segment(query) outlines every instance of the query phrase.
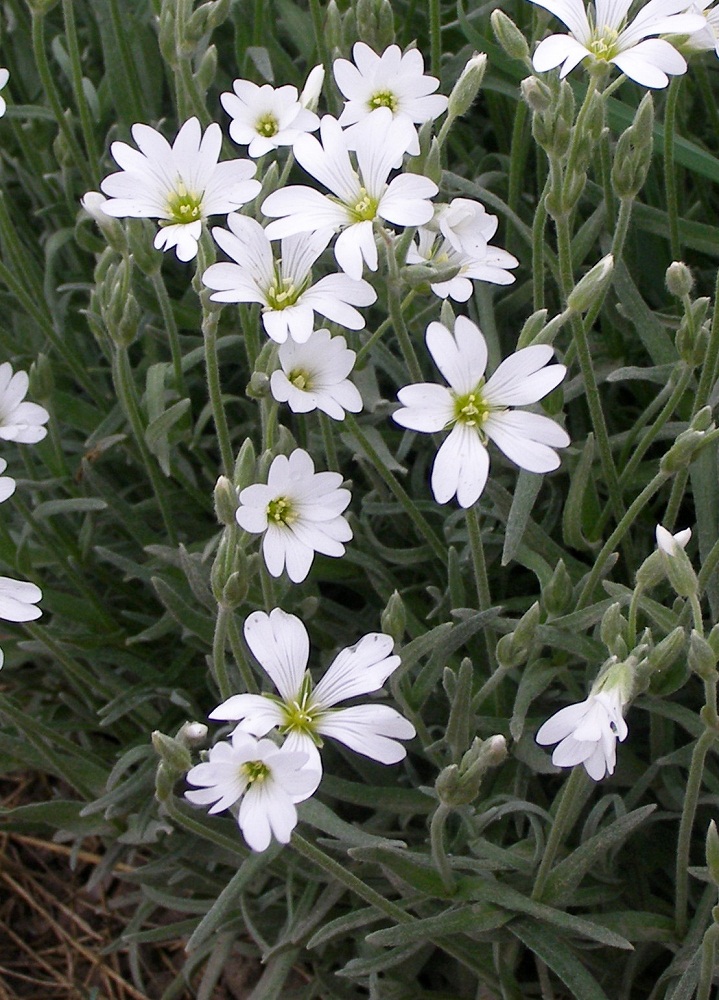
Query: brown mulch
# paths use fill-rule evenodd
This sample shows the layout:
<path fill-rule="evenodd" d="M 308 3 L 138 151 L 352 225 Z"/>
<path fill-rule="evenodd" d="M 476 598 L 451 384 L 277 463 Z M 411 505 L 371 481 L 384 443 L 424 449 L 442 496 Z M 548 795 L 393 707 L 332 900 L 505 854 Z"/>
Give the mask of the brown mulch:
<path fill-rule="evenodd" d="M 135 985 L 126 949 L 109 950 L 123 933 L 128 911 L 119 912 L 118 900 L 129 891 L 127 883 L 115 877 L 131 868 L 118 864 L 100 886 L 88 892 L 87 883 L 102 858 L 103 843 L 88 839 L 81 850 L 48 839 L 0 829 L 0 1000 L 158 1000 L 180 972 L 185 960 L 183 940 L 139 947 L 139 966 L 146 993 Z M 247 1000 L 262 970 L 257 963 L 238 955 L 232 955 L 211 1000 Z M 7 808 L 52 797 L 46 778 L 36 775 L 19 775 L 0 778 L 0 801 Z M 177 1000 L 191 1000 L 196 994 L 190 988 Z"/>

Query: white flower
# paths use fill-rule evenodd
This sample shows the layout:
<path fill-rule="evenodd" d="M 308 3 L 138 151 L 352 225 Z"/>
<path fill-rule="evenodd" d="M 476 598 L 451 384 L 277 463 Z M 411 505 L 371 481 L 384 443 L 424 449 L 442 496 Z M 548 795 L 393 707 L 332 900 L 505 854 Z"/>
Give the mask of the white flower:
<path fill-rule="evenodd" d="M 280 697 L 246 694 L 232 696 L 210 713 L 210 719 L 238 721 L 240 730 L 262 736 L 275 727 L 288 736 L 285 745 L 310 755 L 310 768 L 321 768 L 318 750 L 324 736 L 336 739 L 354 751 L 386 765 L 405 758 L 406 750 L 397 740 L 411 739 L 415 734 L 414 726 L 390 706 L 375 703 L 341 709 L 334 708 L 339 702 L 378 690 L 400 663 L 400 657 L 392 654 L 393 638 L 381 633 L 369 633 L 354 645 L 340 651 L 316 687 L 307 671 L 309 655 L 309 638 L 303 623 L 296 617 L 276 608 L 269 615 L 259 611 L 251 614 L 245 622 L 244 633 L 249 647 L 276 687 Z"/>
<path fill-rule="evenodd" d="M 655 534 L 658 548 L 667 555 L 671 557 L 676 556 L 679 550 L 684 550 L 691 536 L 691 529 L 687 528 L 674 534 L 671 533 L 661 525 L 657 525 Z"/>
<path fill-rule="evenodd" d="M 337 263 L 351 278 L 361 278 L 364 259 L 370 270 L 377 270 L 378 255 L 374 237 L 374 220 L 384 220 L 400 226 L 423 225 L 432 217 L 433 207 L 429 199 L 437 193 L 437 186 L 428 178 L 414 174 L 402 174 L 387 183 L 388 177 L 409 146 L 415 133 L 412 125 L 404 119 L 394 120 L 389 109 L 381 108 L 355 127 L 352 146 L 356 150 L 357 170 L 353 167 L 349 153 L 349 141 L 336 119 L 324 116 L 320 127 L 322 145 L 314 136 L 304 135 L 295 143 L 294 152 L 299 163 L 333 193 L 329 197 L 307 186 L 290 186 L 274 192 L 263 202 L 262 211 L 269 217 L 279 217 L 266 228 L 267 237 L 273 239 L 301 232 L 313 232 L 328 228 L 341 230 L 334 247 Z"/>
<path fill-rule="evenodd" d="M 600 781 L 606 774 L 613 775 L 616 759 L 616 742 L 625 740 L 628 730 L 623 714 L 623 703 L 621 686 L 593 693 L 583 702 L 567 706 L 560 710 L 542 725 L 536 735 L 536 741 L 542 745 L 558 744 L 552 755 L 552 761 L 556 766 L 569 767 L 582 763 L 590 777 Z"/>
<path fill-rule="evenodd" d="M 251 157 L 259 157 L 282 145 L 293 145 L 299 136 L 307 132 L 314 131 L 319 127 L 319 117 L 304 106 L 298 98 L 297 89 L 293 86 L 284 86 L 276 89 L 268 84 L 260 86 L 246 80 L 236 79 L 233 84 L 234 93 L 225 92 L 220 95 L 220 102 L 232 119 L 229 128 L 230 137 L 239 145 L 249 145 L 248 152 Z"/>
<path fill-rule="evenodd" d="M 8 476 L 0 476 L 0 503 L 4 502 L 7 499 L 14 493 L 16 487 L 16 483 L 14 479 Z M 0 474 L 5 471 L 7 464 L 5 459 L 0 458 Z"/>
<path fill-rule="evenodd" d="M 428 226 L 419 228 L 417 242 L 410 247 L 407 258 L 409 264 L 430 264 L 438 268 L 459 267 L 458 273 L 450 280 L 431 283 L 432 292 L 443 298 L 450 297 L 456 301 L 467 301 L 472 293 L 471 279 L 500 284 L 510 284 L 516 279 L 508 271 L 518 265 L 517 259 L 506 251 L 488 244 L 498 228 L 498 218 L 488 213 L 480 203 L 464 199 L 454 199 L 448 206 L 437 206 L 434 218 Z"/>
<path fill-rule="evenodd" d="M 487 346 L 481 331 L 466 317 L 457 317 L 453 334 L 439 322 L 430 323 L 426 336 L 427 346 L 437 366 L 449 384 L 449 388 L 432 383 L 414 384 L 401 389 L 397 395 L 403 407 L 393 414 L 393 419 L 402 426 L 415 431 L 434 433 L 451 427 L 451 432 L 439 449 L 432 469 L 431 484 L 436 502 L 445 503 L 456 494 L 460 506 L 467 508 L 475 503 L 484 489 L 489 469 L 489 459 L 486 444 L 488 438 L 493 440 L 509 459 L 528 471 L 544 473 L 558 468 L 559 458 L 553 448 L 567 446 L 570 442 L 567 433 L 554 421 L 540 414 L 510 410 L 510 406 L 536 402 L 556 387 L 566 375 L 565 365 L 547 365 L 554 352 L 548 345 L 535 345 L 522 349 L 503 361 L 486 383 L 484 377 L 487 360 Z"/>
<path fill-rule="evenodd" d="M 104 179 L 100 188 L 110 199 L 101 209 L 113 217 L 156 218 L 162 221 L 153 246 L 163 250 L 175 248 L 178 259 L 185 261 L 195 258 L 203 222 L 208 216 L 232 212 L 256 196 L 261 188 L 260 182 L 252 179 L 256 168 L 251 161 L 240 159 L 218 163 L 222 140 L 220 125 L 212 122 L 203 135 L 197 117 L 184 123 L 171 146 L 159 132 L 144 124 L 133 124 L 132 135 L 140 151 L 122 142 L 114 142 L 111 147 L 113 157 L 122 169 Z"/>
<path fill-rule="evenodd" d="M 42 591 L 33 583 L 0 576 L 0 619 L 12 622 L 25 622 L 37 619 L 41 616 L 42 612 L 36 605 L 42 598 Z"/>
<path fill-rule="evenodd" d="M 47 429 L 43 426 L 49 419 L 49 414 L 45 408 L 37 404 L 23 401 L 28 389 L 29 380 L 27 373 L 23 371 L 13 372 L 10 363 L 6 362 L 0 364 L 0 439 L 22 443 L 37 443 L 47 435 Z"/>
<path fill-rule="evenodd" d="M 0 90 L 3 90 L 8 81 L 9 77 L 9 71 L 5 68 L 0 68 Z M 0 96 L 0 117 L 4 116 L 7 106 L 4 98 Z"/>
<path fill-rule="evenodd" d="M 435 119 L 447 109 L 448 97 L 433 94 L 440 84 L 437 78 L 424 75 L 424 60 L 418 49 L 410 49 L 403 55 L 398 45 L 390 45 L 379 57 L 366 43 L 359 41 L 353 47 L 354 64 L 346 59 L 335 59 L 333 70 L 338 87 L 347 100 L 339 120 L 341 126 L 352 126 L 366 118 L 378 108 L 388 108 L 396 121 L 403 120 L 411 124 L 419 124 Z M 407 151 L 412 155 L 420 153 L 417 132 Z"/>
<path fill-rule="evenodd" d="M 290 456 L 277 455 L 270 466 L 267 485 L 254 484 L 240 491 L 236 518 L 239 525 L 248 532 L 264 533 L 263 554 L 267 568 L 272 576 L 279 577 L 285 567 L 290 580 L 295 583 L 302 582 L 310 571 L 315 551 L 328 556 L 340 557 L 345 553 L 344 543 L 352 539 L 352 530 L 342 514 L 352 498 L 348 489 L 339 489 L 343 476 L 334 472 L 315 473 L 312 458 L 304 449 L 295 449 Z"/>
<path fill-rule="evenodd" d="M 681 44 L 687 52 L 714 51 L 719 58 L 719 5 L 706 10 L 712 0 L 697 0 L 686 7 L 686 13 L 700 15 L 704 21 L 704 26 L 693 34 Z"/>
<path fill-rule="evenodd" d="M 541 41 L 534 54 L 533 64 L 536 71 L 543 72 L 561 65 L 560 78 L 564 77 L 585 58 L 590 58 L 592 68 L 616 65 L 620 71 L 641 85 L 652 88 L 662 88 L 668 85 L 668 75 L 682 75 L 687 69 L 686 61 L 669 40 L 650 37 L 662 34 L 689 34 L 703 28 L 703 18 L 685 12 L 688 0 L 650 0 L 639 11 L 631 23 L 627 24 L 627 15 L 632 0 L 597 0 L 593 11 L 586 12 L 583 0 L 531 0 L 557 16 L 571 30 L 569 35 L 553 34 Z"/>
<path fill-rule="evenodd" d="M 267 849 L 273 835 L 280 843 L 287 844 L 298 819 L 295 804 L 307 798 L 316 789 L 320 775 L 307 767 L 308 757 L 306 753 L 289 750 L 286 745 L 279 747 L 269 740 L 259 740 L 238 729 L 231 735 L 231 743 L 219 742 L 210 749 L 208 759 L 190 769 L 185 778 L 200 790 L 185 791 L 185 797 L 195 805 L 210 805 L 209 813 L 213 814 L 229 809 L 240 799 L 237 821 L 250 848 L 259 852 Z"/>
<path fill-rule="evenodd" d="M 376 299 L 376 293 L 369 283 L 363 280 L 354 280 L 345 274 L 330 274 L 311 285 L 311 268 L 328 244 L 332 232 L 328 229 L 285 237 L 281 243 L 281 261 L 275 261 L 266 231 L 253 219 L 233 213 L 228 216 L 229 232 L 220 228 L 213 228 L 213 235 L 218 244 L 236 263 L 214 263 L 203 273 L 203 283 L 217 291 L 211 297 L 214 301 L 231 302 L 259 302 L 263 308 L 262 317 L 265 330 L 272 339 L 282 344 L 289 337 L 300 343 L 305 342 L 313 332 L 314 311 L 350 329 L 361 329 L 365 324 L 364 318 L 353 306 L 370 306 Z"/>
<path fill-rule="evenodd" d="M 281 369 L 273 372 L 270 381 L 271 394 L 279 402 L 286 402 L 294 413 L 305 413 L 317 408 L 337 420 L 344 420 L 346 410 L 355 413 L 362 409 L 362 399 L 358 390 L 347 378 L 354 364 L 356 353 L 347 348 L 345 339 L 341 336 L 332 337 L 327 329 L 319 329 L 312 334 L 309 340 L 301 344 L 288 340 L 280 346 L 278 354 Z"/>

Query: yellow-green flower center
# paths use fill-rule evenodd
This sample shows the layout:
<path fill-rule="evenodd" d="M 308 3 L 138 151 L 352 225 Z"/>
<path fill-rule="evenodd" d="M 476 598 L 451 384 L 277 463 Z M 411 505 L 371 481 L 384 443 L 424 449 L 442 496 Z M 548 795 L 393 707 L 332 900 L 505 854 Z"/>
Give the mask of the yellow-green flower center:
<path fill-rule="evenodd" d="M 484 400 L 481 390 L 482 381 L 478 386 L 470 392 L 462 395 L 455 395 L 454 406 L 455 421 L 470 426 L 475 426 L 480 430 L 492 411 L 492 407 Z"/>
<path fill-rule="evenodd" d="M 616 29 L 605 26 L 601 29 L 601 34 L 595 31 L 591 40 L 587 46 L 592 53 L 595 59 L 601 62 L 608 62 L 618 54 L 617 43 L 619 33 Z"/>
<path fill-rule="evenodd" d="M 287 498 L 279 497 L 270 501 L 267 506 L 267 513 L 268 521 L 277 524 L 287 525 L 294 519 L 295 515 L 293 511 L 291 502 Z"/>
<path fill-rule="evenodd" d="M 371 111 L 381 107 L 388 107 L 394 114 L 398 109 L 398 101 L 396 96 L 391 92 L 386 90 L 377 92 L 368 100 L 368 106 Z"/>
<path fill-rule="evenodd" d="M 267 113 L 257 120 L 255 127 L 257 133 L 261 136 L 269 138 L 275 135 L 279 132 L 279 123 L 277 118 L 271 113 Z"/>
<path fill-rule="evenodd" d="M 293 284 L 291 280 L 276 277 L 274 281 L 266 291 L 267 304 L 270 309 L 277 310 L 282 310 L 295 304 L 303 292 L 304 286 L 298 287 Z"/>
<path fill-rule="evenodd" d="M 322 715 L 326 713 L 325 709 L 313 703 L 311 695 L 313 685 L 310 675 L 306 673 L 297 696 L 292 700 L 277 700 L 283 715 L 283 721 L 278 728 L 283 735 L 292 732 L 300 733 L 310 738 L 317 746 L 322 746 L 322 740 L 316 731 L 316 727 Z"/>
<path fill-rule="evenodd" d="M 376 218 L 378 205 L 378 201 L 370 196 L 364 187 L 360 187 L 360 196 L 354 205 L 347 206 L 350 213 L 356 222 L 371 221 Z"/>
<path fill-rule="evenodd" d="M 167 206 L 168 220 L 165 224 L 189 224 L 202 219 L 202 193 L 188 192 L 183 184 L 168 197 Z"/>
<path fill-rule="evenodd" d="M 259 760 L 248 761 L 241 765 L 241 771 L 248 782 L 248 784 L 259 783 L 265 780 L 270 776 L 270 770 L 265 763 Z"/>
<path fill-rule="evenodd" d="M 300 369 L 293 369 L 288 376 L 290 383 L 300 390 L 309 391 L 311 388 L 311 377 L 309 373 Z"/>

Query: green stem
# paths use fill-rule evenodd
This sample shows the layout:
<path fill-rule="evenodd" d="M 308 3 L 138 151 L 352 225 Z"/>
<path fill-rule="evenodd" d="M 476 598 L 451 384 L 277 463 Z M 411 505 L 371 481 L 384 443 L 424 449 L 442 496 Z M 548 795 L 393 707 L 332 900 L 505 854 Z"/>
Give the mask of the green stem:
<path fill-rule="evenodd" d="M 524 180 L 527 154 L 527 133 L 526 126 L 528 107 L 524 101 L 519 101 L 516 108 L 513 126 L 509 164 L 509 177 L 507 203 L 510 210 L 516 214 L 518 210 Z"/>
<path fill-rule="evenodd" d="M 479 515 L 476 504 L 466 510 L 466 519 L 479 611 L 487 611 L 491 606 L 491 597 L 480 527 Z M 494 673 L 497 667 L 495 646 L 496 638 L 494 630 L 488 625 L 483 631 L 490 671 Z"/>
<path fill-rule="evenodd" d="M 83 76 L 75 22 L 73 0 L 63 0 L 63 11 L 68 51 L 70 59 L 72 86 L 76 104 L 78 108 L 82 133 L 88 162 L 92 168 L 100 162 L 100 156 L 95 139 L 95 130 L 94 125 L 82 83 Z M 97 180 L 95 176 L 92 187 L 96 187 Z"/>
<path fill-rule="evenodd" d="M 544 308 L 545 299 L 544 292 L 544 264 L 545 232 L 547 217 L 547 212 L 545 204 L 545 199 L 551 189 L 552 179 L 550 174 L 547 178 L 536 208 L 532 228 L 532 277 L 533 299 L 533 312 Z"/>
<path fill-rule="evenodd" d="M 637 584 L 632 594 L 629 607 L 627 630 L 627 644 L 630 651 L 636 646 L 637 620 L 638 610 L 643 590 L 642 586 Z"/>
<path fill-rule="evenodd" d="M 670 495 L 665 514 L 662 523 L 669 531 L 673 530 L 677 516 L 683 500 L 685 491 L 689 477 L 689 473 L 688 469 L 682 469 L 677 473 L 671 489 Z"/>
<path fill-rule="evenodd" d="M 676 109 L 682 78 L 681 76 L 673 76 L 669 87 L 665 109 L 664 124 L 664 167 L 665 195 L 669 222 L 671 255 L 674 261 L 679 261 L 681 257 L 681 247 L 679 230 L 678 200 L 674 159 L 676 119 Z"/>
<path fill-rule="evenodd" d="M 691 837 L 698 801 L 706 756 L 718 735 L 710 729 L 705 729 L 694 746 L 685 793 L 678 838 L 676 863 L 675 926 L 677 936 L 680 940 L 684 938 L 688 925 L 687 913 L 690 847 Z"/>
<path fill-rule="evenodd" d="M 251 693 L 259 693 L 259 686 L 246 657 L 235 617 L 232 614 L 229 619 L 228 632 L 232 653 L 247 691 Z"/>
<path fill-rule="evenodd" d="M 682 373 L 669 399 L 653 424 L 645 433 L 640 442 L 633 448 L 631 456 L 624 468 L 620 480 L 620 485 L 626 486 L 645 453 L 657 437 L 666 423 L 672 415 L 684 394 L 691 378 L 692 372 L 688 366 L 682 364 Z"/>
<path fill-rule="evenodd" d="M 392 325 L 393 321 L 391 315 L 381 323 L 357 353 L 355 364 L 355 368 L 359 367 L 373 346 Z M 403 315 L 417 294 L 416 289 L 411 289 L 402 301 L 400 307 Z"/>
<path fill-rule="evenodd" d="M 47 58 L 45 47 L 44 14 L 33 11 L 32 18 L 32 43 L 36 67 L 59 129 L 67 146 L 68 151 L 81 175 L 86 188 L 91 189 L 94 185 L 95 179 L 86 157 L 82 151 L 64 113 L 62 105 Z"/>
<path fill-rule="evenodd" d="M 147 113 L 144 97 L 144 91 L 133 56 L 133 51 L 128 41 L 125 31 L 126 16 L 120 11 L 119 0 L 109 0 L 110 13 L 113 29 L 118 45 L 118 49 L 122 66 L 122 79 L 131 103 L 131 120 L 138 122 L 145 120 Z"/>
<path fill-rule="evenodd" d="M 331 55 L 328 47 L 323 12 L 319 0 L 309 0 L 309 5 L 316 45 L 318 54 L 325 71 L 325 82 L 333 80 Z M 325 89 L 325 97 L 329 111 L 332 115 L 337 111 L 338 105 L 336 92 L 331 85 Z"/>
<path fill-rule="evenodd" d="M 213 639 L 213 649 L 212 658 L 214 678 L 218 686 L 220 697 L 223 701 L 227 700 L 233 692 L 229 681 L 225 656 L 228 630 L 228 620 L 231 612 L 220 604 L 218 608 Z"/>
<path fill-rule="evenodd" d="M 203 301 L 203 312 L 202 329 L 205 351 L 205 361 L 208 392 L 219 443 L 224 475 L 232 478 L 234 465 L 234 456 L 228 424 L 223 402 L 221 388 L 217 347 L 217 329 L 219 321 L 219 311 L 215 309 L 208 310 Z"/>
<path fill-rule="evenodd" d="M 135 392 L 135 388 L 126 347 L 118 346 L 113 359 L 113 379 L 119 399 L 132 428 L 136 443 L 155 493 L 169 542 L 173 547 L 177 545 L 177 537 L 174 519 L 167 504 L 165 493 L 165 485 L 158 470 L 156 462 L 146 445 L 142 420 Z"/>
<path fill-rule="evenodd" d="M 318 412 L 320 424 L 326 456 L 327 466 L 330 471 L 341 472 L 334 437 L 335 426 L 329 417 L 324 412 Z"/>
<path fill-rule="evenodd" d="M 584 801 L 588 787 L 588 779 L 583 766 L 576 765 L 563 787 L 561 796 L 537 874 L 531 898 L 538 901 L 542 898 L 556 855 L 566 836 L 575 822 Z"/>
<path fill-rule="evenodd" d="M 636 498 L 622 518 L 614 531 L 607 540 L 599 554 L 592 569 L 589 574 L 577 602 L 576 611 L 585 607 L 602 575 L 607 561 L 616 546 L 624 537 L 631 527 L 637 516 L 670 477 L 670 473 L 659 471 Z"/>
<path fill-rule="evenodd" d="M 417 509 L 409 496 L 394 476 L 386 467 L 352 415 L 347 412 L 345 420 L 346 425 L 357 441 L 379 475 L 399 502 L 404 510 L 440 561 L 442 565 L 446 565 L 447 557 L 447 549 Z"/>
<path fill-rule="evenodd" d="M 695 1000 L 710 1000 L 713 982 L 717 967 L 716 961 L 717 955 L 717 945 L 719 941 L 719 925 L 715 923 L 706 930 L 702 944 L 702 957 L 699 981 Z"/>
<path fill-rule="evenodd" d="M 693 411 L 693 416 L 707 404 L 711 390 L 716 380 L 716 371 L 719 358 L 719 271 L 718 269 L 715 284 L 713 309 L 709 340 L 703 363 Z"/>
<path fill-rule="evenodd" d="M 710 579 L 719 564 L 719 540 L 717 540 L 704 561 L 698 574 L 698 592 L 700 596 L 705 590 Z"/>
<path fill-rule="evenodd" d="M 451 894 L 455 889 L 455 880 L 450 867 L 444 844 L 444 830 L 446 822 L 452 810 L 444 803 L 440 802 L 433 814 L 430 825 L 430 839 L 432 859 L 441 878 L 446 891 Z"/>
<path fill-rule="evenodd" d="M 188 397 L 182 366 L 182 350 L 180 345 L 178 329 L 168 292 L 161 273 L 157 272 L 152 275 L 152 282 L 161 312 L 168 336 L 176 386 L 180 399 Z"/>
<path fill-rule="evenodd" d="M 574 314 L 571 325 L 592 424 L 599 450 L 602 468 L 609 493 L 610 501 L 616 520 L 620 521 L 625 512 L 616 469 L 611 451 L 610 442 L 593 367 L 591 354 L 584 322 L 580 315 Z M 568 219 L 566 215 L 556 220 L 560 274 L 563 295 L 566 302 L 573 287 L 573 271 L 571 257 L 571 242 Z"/>
<path fill-rule="evenodd" d="M 421 368 L 405 323 L 400 296 L 401 288 L 401 283 L 394 251 L 393 239 L 383 227 L 381 231 L 384 240 L 388 270 L 388 302 L 391 322 L 394 328 L 406 366 L 412 380 L 416 383 L 421 383 L 423 379 Z"/>
<path fill-rule="evenodd" d="M 430 49 L 431 53 L 430 62 L 432 75 L 438 78 L 440 77 L 442 48 L 441 37 L 441 17 L 440 0 L 429 0 L 428 4 L 429 10 L 430 36 Z"/>
<path fill-rule="evenodd" d="M 694 628 L 694 629 L 702 638 L 704 635 L 703 617 L 699 599 L 697 593 L 692 593 L 688 598 L 691 610 Z"/>

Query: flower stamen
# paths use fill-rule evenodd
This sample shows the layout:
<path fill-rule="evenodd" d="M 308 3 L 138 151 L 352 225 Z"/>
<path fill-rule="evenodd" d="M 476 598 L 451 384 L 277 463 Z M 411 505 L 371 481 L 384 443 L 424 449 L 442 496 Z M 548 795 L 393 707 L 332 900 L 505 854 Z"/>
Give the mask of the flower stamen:
<path fill-rule="evenodd" d="M 246 761 L 241 765 L 240 770 L 243 775 L 247 780 L 248 784 L 261 783 L 271 775 L 270 768 L 262 761 L 258 760 Z"/>
<path fill-rule="evenodd" d="M 168 196 L 167 209 L 169 224 L 190 224 L 202 218 L 202 207 L 203 193 L 189 192 L 182 184 Z"/>
<path fill-rule="evenodd" d="M 258 134 L 263 137 L 270 138 L 276 135 L 279 131 L 279 123 L 277 117 L 270 112 L 257 119 L 255 127 Z"/>
<path fill-rule="evenodd" d="M 351 215 L 358 222 L 375 220 L 378 206 L 378 201 L 370 196 L 365 188 L 361 187 L 359 193 L 359 198 L 355 204 L 347 206 Z"/>
<path fill-rule="evenodd" d="M 473 391 L 461 396 L 455 396 L 455 420 L 468 426 L 476 426 L 481 428 L 491 412 L 491 407 L 484 399 L 481 392 L 481 383 Z"/>
<path fill-rule="evenodd" d="M 270 501 L 267 506 L 267 513 L 268 521 L 278 524 L 288 525 L 296 516 L 293 511 L 291 502 L 286 498 L 280 497 Z"/>
<path fill-rule="evenodd" d="M 393 114 L 397 111 L 399 102 L 396 96 L 390 90 L 386 90 L 377 92 L 371 96 L 368 102 L 368 107 L 370 111 L 376 110 L 377 108 L 386 107 L 390 109 Z"/>

